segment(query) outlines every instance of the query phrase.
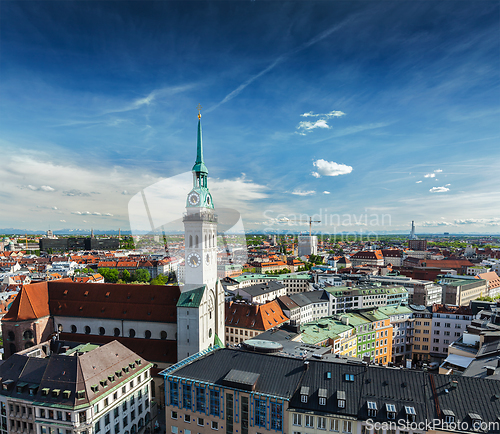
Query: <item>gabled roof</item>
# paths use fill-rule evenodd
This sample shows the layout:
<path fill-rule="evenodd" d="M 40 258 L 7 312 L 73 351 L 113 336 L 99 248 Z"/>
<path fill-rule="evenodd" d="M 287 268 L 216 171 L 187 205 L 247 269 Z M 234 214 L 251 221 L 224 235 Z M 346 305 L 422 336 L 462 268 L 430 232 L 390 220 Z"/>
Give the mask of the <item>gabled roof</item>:
<path fill-rule="evenodd" d="M 281 324 L 289 320 L 288 319 L 283 312 L 277 301 L 275 300 L 262 305 L 252 305 L 232 302 L 226 303 L 225 318 L 225 323 L 226 327 L 231 327 L 244 328 L 262 331 L 268 330 Z"/>
<path fill-rule="evenodd" d="M 7 314 L 3 317 L 2 321 L 22 321 L 42 318 L 50 315 L 47 282 L 41 282 L 32 284 L 24 285 L 11 306 Z"/>

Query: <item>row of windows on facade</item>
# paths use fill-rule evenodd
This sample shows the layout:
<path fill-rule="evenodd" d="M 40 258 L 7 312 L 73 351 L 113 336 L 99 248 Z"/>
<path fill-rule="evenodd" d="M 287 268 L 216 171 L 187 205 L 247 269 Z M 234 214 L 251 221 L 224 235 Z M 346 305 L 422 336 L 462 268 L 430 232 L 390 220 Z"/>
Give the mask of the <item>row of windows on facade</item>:
<path fill-rule="evenodd" d="M 122 331 L 118 328 L 114 328 L 113 332 L 113 336 L 118 337 L 122 335 Z M 159 334 L 159 339 L 166 340 L 168 336 L 166 331 L 161 331 Z M 136 333 L 135 329 L 130 328 L 128 332 L 128 336 L 132 338 L 136 337 Z M 144 332 L 144 338 L 148 339 L 152 338 L 152 333 L 149 329 Z M 106 329 L 103 327 L 99 327 L 98 331 L 99 335 L 106 335 Z M 84 329 L 85 334 L 92 334 L 92 330 L 90 326 L 85 326 Z M 70 330 L 71 328 L 71 333 L 77 333 L 79 328 L 75 325 L 71 325 Z M 58 332 L 63 332 L 63 325 L 59 323 L 58 328 Z M 177 339 L 177 334 L 175 333 L 174 339 Z"/>
<path fill-rule="evenodd" d="M 169 384 L 170 394 L 170 405 L 218 417 L 221 417 L 220 392 L 217 390 L 208 389 L 208 403 L 207 400 L 207 388 L 203 386 L 197 386 L 193 387 L 189 384 L 185 384 L 179 385 L 179 383 L 171 381 Z M 271 424 L 271 429 L 282 431 L 283 409 L 283 404 L 276 402 L 271 402 L 268 410 L 266 399 L 254 398 L 254 425 L 265 427 L 267 422 Z M 226 393 L 226 415 L 230 414 L 232 418 L 232 407 L 230 412 L 228 402 L 228 396 L 231 396 L 230 401 L 232 405 L 232 394 Z M 179 391 L 182 391 L 182 398 L 179 397 Z M 244 408 L 240 411 L 244 414 Z M 189 420 L 191 416 L 187 415 Z M 194 401 L 193 398 L 193 391 L 194 393 Z"/>
<path fill-rule="evenodd" d="M 27 329 L 22 333 L 23 340 L 30 340 L 34 339 L 34 335 L 32 330 L 31 329 Z M 9 331 L 7 335 L 7 340 L 9 341 L 13 341 L 16 339 L 15 334 L 13 331 Z"/>
<path fill-rule="evenodd" d="M 307 428 L 312 428 L 316 427 L 321 430 L 328 430 L 335 432 L 352 433 L 352 421 L 334 419 L 330 419 L 325 417 L 316 417 L 312 415 L 303 415 L 299 413 L 294 413 L 292 422 L 294 426 L 302 426 L 303 420 L 304 418 L 304 426 Z M 294 434 L 301 434 L 298 432 L 294 432 Z"/>
<path fill-rule="evenodd" d="M 193 242 L 193 237 L 191 234 L 189 237 L 189 247 L 192 248 L 199 248 L 197 247 L 203 248 L 203 246 L 200 246 L 198 234 L 194 238 L 194 245 Z M 208 247 L 215 247 L 215 236 L 213 233 L 212 236 L 207 236 L 207 234 L 205 234 L 205 246 Z"/>

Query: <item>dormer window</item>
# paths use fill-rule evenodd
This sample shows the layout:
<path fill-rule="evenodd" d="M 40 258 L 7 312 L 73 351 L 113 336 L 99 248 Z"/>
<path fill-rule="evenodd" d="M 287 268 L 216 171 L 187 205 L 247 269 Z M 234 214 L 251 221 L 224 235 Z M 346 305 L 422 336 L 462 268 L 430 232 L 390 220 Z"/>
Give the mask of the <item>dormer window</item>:
<path fill-rule="evenodd" d="M 480 431 L 481 429 L 482 422 L 482 418 L 480 415 L 472 413 L 469 413 L 468 417 L 469 416 L 472 422 L 472 429 L 475 431 Z"/>
<path fill-rule="evenodd" d="M 368 416 L 371 417 L 376 417 L 377 413 L 377 406 L 376 402 L 370 401 L 367 402 L 368 412 Z"/>
<path fill-rule="evenodd" d="M 302 386 L 300 391 L 301 401 L 303 403 L 307 403 L 308 401 L 309 391 L 309 387 L 303 386 Z"/>
<path fill-rule="evenodd" d="M 346 402 L 346 395 L 345 391 L 337 391 L 337 403 L 339 408 L 345 408 Z"/>
<path fill-rule="evenodd" d="M 451 424 L 455 422 L 455 415 L 453 411 L 444 409 L 442 412 L 444 416 L 444 420 L 446 424 Z"/>
<path fill-rule="evenodd" d="M 396 415 L 396 410 L 395 405 L 391 404 L 386 404 L 387 418 L 391 420 L 394 420 Z"/>
<path fill-rule="evenodd" d="M 318 393 L 319 401 L 319 405 L 324 406 L 326 405 L 327 397 L 327 390 L 325 389 L 319 389 Z"/>
<path fill-rule="evenodd" d="M 405 405 L 405 409 L 407 420 L 407 421 L 411 422 L 415 422 L 416 417 L 416 413 L 414 407 L 406 406 Z"/>

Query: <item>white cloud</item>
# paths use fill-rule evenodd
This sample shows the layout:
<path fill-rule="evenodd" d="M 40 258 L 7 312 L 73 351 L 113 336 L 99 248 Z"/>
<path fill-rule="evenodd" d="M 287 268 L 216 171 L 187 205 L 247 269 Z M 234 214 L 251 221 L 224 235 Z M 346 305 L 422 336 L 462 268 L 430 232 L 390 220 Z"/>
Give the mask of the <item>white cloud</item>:
<path fill-rule="evenodd" d="M 330 194 L 330 192 L 328 191 L 324 191 L 323 194 Z"/>
<path fill-rule="evenodd" d="M 55 191 L 55 189 L 49 186 L 41 186 L 40 188 L 42 191 L 51 192 Z"/>
<path fill-rule="evenodd" d="M 28 185 L 27 188 L 32 189 L 30 190 L 37 191 L 38 189 L 38 188 L 32 185 Z"/>
<path fill-rule="evenodd" d="M 123 190 L 121 194 L 124 195 L 128 195 L 129 194 L 127 190 Z"/>
<path fill-rule="evenodd" d="M 424 177 L 427 178 L 434 178 L 435 176 L 435 174 L 433 173 L 428 173 L 430 174 L 425 174 Z"/>
<path fill-rule="evenodd" d="M 92 214 L 97 216 L 101 216 L 102 214 L 98 212 L 93 212 Z"/>
<path fill-rule="evenodd" d="M 306 121 L 301 121 L 297 127 L 298 131 L 310 131 L 317 128 L 322 128 L 327 129 L 332 128 L 326 123 L 328 122 L 324 119 L 320 119 L 314 122 Z"/>
<path fill-rule="evenodd" d="M 428 227 L 447 226 L 452 226 L 453 224 L 449 222 L 443 221 L 426 221 L 419 223 L 418 226 L 424 227 Z"/>
<path fill-rule="evenodd" d="M 433 171 L 436 173 L 440 173 L 444 171 L 442 169 L 438 169 Z"/>
<path fill-rule="evenodd" d="M 59 209 L 55 206 L 51 208 L 54 210 L 58 210 Z"/>
<path fill-rule="evenodd" d="M 63 219 L 61 220 L 59 221 L 61 222 L 65 222 L 67 221 Z"/>
<path fill-rule="evenodd" d="M 109 213 L 105 213 L 102 215 L 107 216 L 113 216 L 113 214 Z"/>
<path fill-rule="evenodd" d="M 422 183 L 422 181 L 420 180 L 415 183 L 419 184 L 417 183 Z"/>
<path fill-rule="evenodd" d="M 440 193 L 449 191 L 449 188 L 442 186 L 444 187 L 434 187 L 429 190 L 432 193 Z"/>
<path fill-rule="evenodd" d="M 312 175 L 317 178 L 321 176 L 337 176 L 351 173 L 353 169 L 352 167 L 344 164 L 338 163 L 331 161 L 327 161 L 323 159 L 319 159 L 315 161 L 314 160 L 313 165 L 317 168 L 317 172 L 312 172 Z"/>
<path fill-rule="evenodd" d="M 446 184 L 445 187 L 451 186 L 451 184 Z"/>
<path fill-rule="evenodd" d="M 324 117 L 328 118 L 333 117 L 340 117 L 345 115 L 345 113 L 341 111 L 337 111 L 335 110 L 325 114 L 314 114 L 313 112 L 309 112 L 301 114 L 300 116 L 305 117 Z"/>
<path fill-rule="evenodd" d="M 296 189 L 290 194 L 301 196 L 307 196 L 316 194 L 316 191 L 312 190 L 307 191 L 303 191 L 298 189 Z"/>

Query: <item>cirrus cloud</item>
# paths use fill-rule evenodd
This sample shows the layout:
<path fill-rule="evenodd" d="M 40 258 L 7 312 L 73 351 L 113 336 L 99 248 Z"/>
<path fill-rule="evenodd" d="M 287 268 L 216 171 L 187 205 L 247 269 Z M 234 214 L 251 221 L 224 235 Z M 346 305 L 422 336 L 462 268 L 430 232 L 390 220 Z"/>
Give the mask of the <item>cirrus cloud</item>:
<path fill-rule="evenodd" d="M 295 189 L 291 194 L 301 196 L 307 196 L 316 194 L 316 191 L 313 190 L 303 191 L 299 189 Z"/>

